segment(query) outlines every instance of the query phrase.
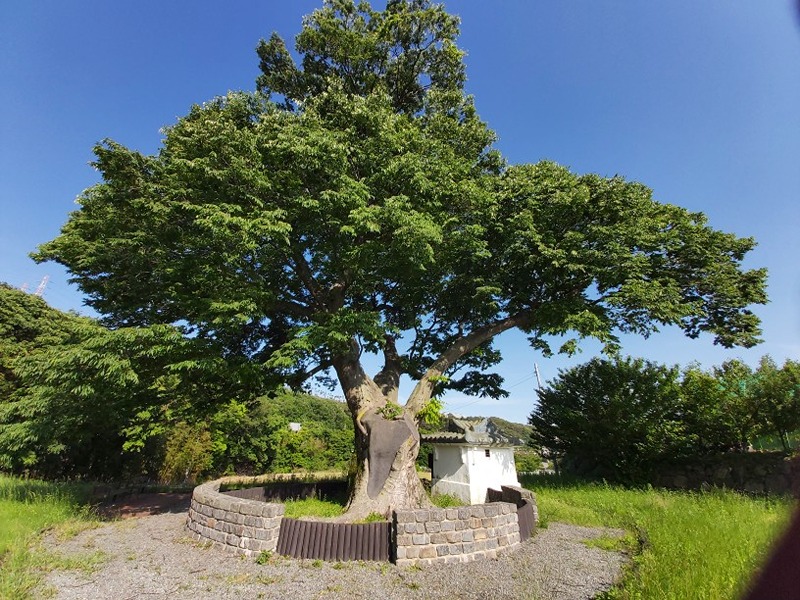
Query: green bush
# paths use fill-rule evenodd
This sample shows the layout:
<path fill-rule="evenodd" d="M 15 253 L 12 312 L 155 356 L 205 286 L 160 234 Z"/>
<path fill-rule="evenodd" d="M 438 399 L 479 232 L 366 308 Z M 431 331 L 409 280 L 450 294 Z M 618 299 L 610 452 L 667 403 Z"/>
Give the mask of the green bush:
<path fill-rule="evenodd" d="M 211 433 L 203 424 L 195 424 L 179 423 L 172 430 L 166 445 L 166 452 L 160 475 L 163 482 L 170 483 L 179 483 L 196 482 L 200 476 L 208 470 L 213 460 L 213 446 Z"/>
<path fill-rule="evenodd" d="M 681 399 L 677 368 L 669 368 L 639 359 L 629 359 L 613 361 L 595 359 L 586 364 L 560 372 L 559 377 L 539 393 L 539 404 L 530 416 L 532 446 L 540 450 L 546 449 L 560 457 L 562 465 L 573 472 L 616 481 L 638 480 L 646 478 L 652 468 L 665 457 L 683 454 L 686 444 L 685 426 L 681 419 Z"/>
<path fill-rule="evenodd" d="M 519 448 L 515 450 L 515 462 L 517 473 L 530 473 L 535 472 L 542 468 L 542 459 L 539 453 L 531 449 L 525 449 Z"/>

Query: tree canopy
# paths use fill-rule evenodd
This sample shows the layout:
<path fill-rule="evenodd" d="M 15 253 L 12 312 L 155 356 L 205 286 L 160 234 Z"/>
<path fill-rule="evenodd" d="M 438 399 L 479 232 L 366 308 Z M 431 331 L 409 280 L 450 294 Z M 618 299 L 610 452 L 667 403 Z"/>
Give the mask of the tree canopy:
<path fill-rule="evenodd" d="M 648 481 L 659 469 L 676 461 L 693 461 L 726 452 L 744 452 L 753 447 L 780 449 L 789 454 L 800 430 L 800 365 L 788 359 L 780 369 L 769 356 L 764 356 L 755 371 L 737 359 L 705 371 L 694 363 L 680 372 L 677 366 L 670 367 L 639 359 L 594 360 L 563 371 L 539 393 L 539 402 L 530 416 L 532 447 L 546 451 L 561 462 L 561 467 L 574 473 L 630 482 Z"/>
<path fill-rule="evenodd" d="M 109 326 L 175 324 L 189 335 L 221 345 L 225 356 L 250 360 L 295 386 L 332 367 L 360 429 L 371 427 L 365 418 L 397 398 L 400 375 L 407 374 L 418 381 L 402 412 L 412 420 L 434 395 L 449 387 L 476 394 L 503 395 L 502 380 L 490 370 L 501 358 L 491 341 L 501 332 L 516 327 L 528 334 L 534 347 L 548 353 L 550 336 L 594 337 L 614 351 L 620 332 L 648 335 L 662 326 L 679 325 L 691 338 L 708 331 L 723 346 L 752 345 L 758 341 L 758 321 L 748 306 L 765 301 L 765 270 L 743 270 L 742 261 L 755 241 L 711 229 L 703 215 L 656 201 L 647 186 L 615 176 L 578 175 L 553 162 L 508 166 L 492 145 L 496 136 L 479 118 L 472 98 L 464 93 L 463 53 L 455 46 L 459 20 L 426 0 L 393 1 L 380 13 L 363 1 L 333 0 L 307 18 L 295 44 L 302 61 L 298 67 L 277 34 L 258 45 L 261 71 L 256 93 L 234 92 L 194 107 L 167 130 L 159 153 L 149 157 L 108 139 L 95 147 L 95 165 L 104 180 L 84 192 L 59 237 L 41 246 L 34 258 L 62 263 Z M 372 377 L 363 372 L 361 353 L 383 353 L 384 367 Z M 574 340 L 560 349 L 573 351 Z"/>

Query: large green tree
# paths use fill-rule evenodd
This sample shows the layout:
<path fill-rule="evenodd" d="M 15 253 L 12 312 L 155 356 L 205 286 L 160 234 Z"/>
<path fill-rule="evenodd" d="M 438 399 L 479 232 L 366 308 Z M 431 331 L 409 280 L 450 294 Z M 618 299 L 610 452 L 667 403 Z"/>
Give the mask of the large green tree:
<path fill-rule="evenodd" d="M 151 477 L 158 472 L 161 441 L 181 419 L 202 420 L 226 413 L 219 409 L 232 398 L 248 399 L 259 382 L 258 372 L 248 362 L 226 359 L 202 340 L 188 339 L 170 325 L 108 329 L 93 319 L 53 309 L 43 299 L 0 284 L 0 469 L 58 478 L 86 476 L 103 479 L 141 473 L 149 468 Z"/>
<path fill-rule="evenodd" d="M 34 257 L 62 263 L 110 325 L 177 323 L 193 336 L 224 345 L 226 356 L 247 357 L 294 385 L 331 369 L 343 390 L 355 424 L 358 467 L 350 505 L 354 515 L 425 503 L 425 496 L 413 467 L 419 443 L 417 419 L 433 397 L 447 387 L 497 396 L 503 394 L 501 378 L 489 372 L 501 357 L 491 342 L 501 332 L 517 327 L 528 334 L 534 346 L 547 352 L 549 336 L 573 333 L 615 347 L 619 331 L 646 335 L 663 325 L 677 325 L 692 337 L 708 331 L 723 346 L 755 344 L 759 321 L 746 307 L 764 301 L 764 270 L 742 271 L 741 261 L 754 242 L 708 228 L 704 216 L 654 201 L 648 187 L 622 179 L 578 174 L 551 162 L 509 167 L 492 147 L 494 135 L 477 115 L 472 98 L 464 93 L 463 53 L 457 48 L 458 19 L 427 0 L 390 1 L 383 12 L 350 0 L 333 0 L 306 18 L 297 39 L 298 65 L 277 34 L 258 45 L 261 70 L 256 93 L 232 93 L 195 107 L 168 130 L 158 155 L 146 156 L 107 140 L 94 149 L 103 182 L 87 190 L 58 238 L 42 246 Z M 384 366 L 371 377 L 362 366 L 363 353 L 382 353 Z M 399 405 L 398 388 L 403 373 L 418 381 L 404 404 Z"/>
<path fill-rule="evenodd" d="M 787 359 L 780 369 L 771 357 L 763 356 L 758 367 L 750 380 L 746 382 L 748 392 L 752 399 L 754 412 L 758 415 L 757 427 L 760 433 L 768 435 L 777 435 L 785 452 L 792 451 L 788 435 L 800 429 L 800 363 Z"/>
<path fill-rule="evenodd" d="M 73 325 L 80 320 L 77 316 L 52 309 L 42 298 L 15 289 L 5 283 L 0 282 L 0 403 L 7 403 L 20 386 L 20 377 L 15 366 L 17 359 L 63 342 Z"/>

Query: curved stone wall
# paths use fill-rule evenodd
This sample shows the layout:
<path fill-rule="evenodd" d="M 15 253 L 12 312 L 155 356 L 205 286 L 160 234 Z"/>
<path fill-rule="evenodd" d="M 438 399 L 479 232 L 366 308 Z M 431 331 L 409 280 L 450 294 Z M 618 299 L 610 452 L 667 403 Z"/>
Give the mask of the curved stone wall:
<path fill-rule="evenodd" d="M 284 505 L 277 503 L 268 503 L 258 500 L 233 497 L 219 492 L 220 485 L 226 480 L 222 479 L 202 484 L 194 489 L 187 519 L 187 527 L 197 540 L 212 541 L 228 550 L 249 556 L 257 555 L 262 551 L 276 551 L 280 527 L 284 512 Z"/>
<path fill-rule="evenodd" d="M 519 528 L 516 505 L 504 502 L 495 502 L 486 504 L 444 509 L 437 508 L 395 511 L 394 516 L 395 537 L 394 542 L 394 559 L 398 566 L 469 562 L 477 559 L 494 558 L 501 552 L 515 548 L 520 542 Z"/>
<path fill-rule="evenodd" d="M 384 524 L 385 552 L 379 553 L 384 561 L 386 556 L 400 566 L 460 563 L 495 557 L 500 553 L 514 549 L 521 543 L 521 514 L 513 501 L 518 495 L 522 508 L 535 511 L 535 499 L 530 493 L 523 499 L 521 494 L 528 491 L 504 487 L 499 499 L 512 501 L 498 501 L 477 505 L 443 509 L 437 508 L 394 511 L 391 524 Z M 234 478 L 223 478 L 195 487 L 186 524 L 194 539 L 213 542 L 227 550 L 250 556 L 258 555 L 262 551 L 277 552 L 280 537 L 289 535 L 291 527 L 283 527 L 284 504 L 253 498 L 236 497 L 219 491 L 220 485 Z M 335 544 L 335 536 L 329 534 L 330 527 L 307 527 L 293 545 L 304 544 L 309 548 L 293 548 L 292 555 L 323 557 L 340 555 L 324 545 Z M 535 513 L 531 512 L 525 526 L 527 536 L 535 526 Z M 377 537 L 360 535 L 351 538 L 375 545 Z M 367 526 L 356 524 L 335 524 L 340 528 L 362 528 Z M 346 559 L 362 555 L 349 547 Z M 259 498 L 265 497 L 262 489 L 252 493 Z M 286 539 L 281 548 L 292 546 Z"/>

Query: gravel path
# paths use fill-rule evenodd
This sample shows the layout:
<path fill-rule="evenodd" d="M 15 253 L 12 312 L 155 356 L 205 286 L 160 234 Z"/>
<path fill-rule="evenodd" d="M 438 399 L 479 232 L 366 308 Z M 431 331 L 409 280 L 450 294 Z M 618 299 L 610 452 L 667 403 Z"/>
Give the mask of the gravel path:
<path fill-rule="evenodd" d="M 115 522 L 79 534 L 65 543 L 49 539 L 44 542 L 54 551 L 66 555 L 90 554 L 101 550 L 107 558 L 91 575 L 75 571 L 54 571 L 47 575 L 45 585 L 55 589 L 57 599 L 129 600 L 140 599 L 220 599 L 259 598 L 284 600 L 314 598 L 381 599 L 523 599 L 571 600 L 590 598 L 607 589 L 616 581 L 626 560 L 625 555 L 586 546 L 581 540 L 603 536 L 621 536 L 624 531 L 581 527 L 552 523 L 514 552 L 496 560 L 479 561 L 462 565 L 419 568 L 399 568 L 389 563 L 326 563 L 274 557 L 265 565 L 189 540 L 184 527 L 186 513 L 171 513 Z"/>

